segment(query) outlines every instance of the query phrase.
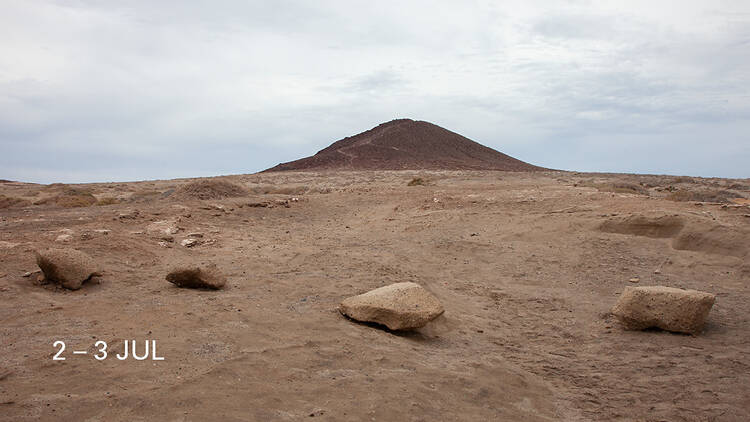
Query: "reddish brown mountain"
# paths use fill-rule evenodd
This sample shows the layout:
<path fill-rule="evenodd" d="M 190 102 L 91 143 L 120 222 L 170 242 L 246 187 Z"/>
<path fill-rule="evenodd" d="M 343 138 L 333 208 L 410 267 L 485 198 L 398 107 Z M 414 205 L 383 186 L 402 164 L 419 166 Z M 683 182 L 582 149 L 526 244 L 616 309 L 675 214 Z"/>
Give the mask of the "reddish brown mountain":
<path fill-rule="evenodd" d="M 478 170 L 532 171 L 544 169 L 516 159 L 480 144 L 458 134 L 427 122 L 407 119 L 400 119 L 384 123 L 374 128 L 356 135 L 339 140 L 312 156 L 278 165 L 265 171 L 289 171 L 334 169 L 345 170 L 391 170 L 414 169 Z"/>

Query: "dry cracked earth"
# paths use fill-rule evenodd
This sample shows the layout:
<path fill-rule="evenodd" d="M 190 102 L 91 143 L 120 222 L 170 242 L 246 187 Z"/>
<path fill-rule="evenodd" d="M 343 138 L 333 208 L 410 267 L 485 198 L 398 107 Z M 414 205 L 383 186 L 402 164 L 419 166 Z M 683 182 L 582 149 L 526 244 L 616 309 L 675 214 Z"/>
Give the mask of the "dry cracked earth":
<path fill-rule="evenodd" d="M 185 189 L 193 180 L 48 186 L 8 182 L 0 186 L 0 420 L 149 421 L 256 420 L 503 421 L 745 421 L 750 419 L 750 228 L 750 181 L 560 172 L 384 171 L 380 172 L 278 173 L 232 176 L 206 181 L 208 189 Z M 624 331 L 608 311 L 627 285 L 660 285 L 708 291 L 718 296 L 702 335 L 691 336 L 659 331 Z M 341 299 L 401 280 L 420 283 L 442 301 L 446 313 L 419 331 L 403 333 L 345 319 L 336 309 Z M 49 247 L 74 248 L 92 255 L 103 275 L 73 292 L 39 280 L 33 251 Z M 181 289 L 164 280 L 175 262 L 213 261 L 228 277 L 226 288 L 216 291 Z M 125 340 L 135 340 L 140 354 L 147 339 L 156 341 L 159 360 L 117 359 Z M 108 358 L 96 361 L 97 340 L 108 343 Z M 55 341 L 65 341 L 64 361 L 55 360 Z M 240 191 L 213 186 L 217 179 L 241 187 Z"/>

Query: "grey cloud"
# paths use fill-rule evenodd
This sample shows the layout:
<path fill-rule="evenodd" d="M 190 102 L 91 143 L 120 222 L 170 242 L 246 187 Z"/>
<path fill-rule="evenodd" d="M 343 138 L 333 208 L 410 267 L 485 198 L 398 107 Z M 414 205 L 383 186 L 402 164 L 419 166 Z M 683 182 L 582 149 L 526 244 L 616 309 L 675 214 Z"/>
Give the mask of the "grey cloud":
<path fill-rule="evenodd" d="M 543 8 L 529 2 L 477 5 L 425 2 L 356 4 L 340 1 L 310 2 L 249 2 L 237 0 L 209 4 L 194 2 L 16 2 L 5 5 L 0 27 L 0 178 L 49 182 L 154 178 L 251 172 L 316 152 L 331 142 L 394 118 L 407 117 L 431 121 L 522 159 L 550 167 L 569 169 L 666 172 L 701 175 L 746 176 L 750 127 L 750 67 L 745 49 L 750 38 L 750 15 L 740 1 L 706 15 L 703 4 L 687 2 L 675 12 L 646 3 L 631 2 L 627 11 L 600 3 L 558 2 Z M 638 159 L 622 161 L 624 148 Z M 721 141 L 721 151 L 709 146 Z"/>

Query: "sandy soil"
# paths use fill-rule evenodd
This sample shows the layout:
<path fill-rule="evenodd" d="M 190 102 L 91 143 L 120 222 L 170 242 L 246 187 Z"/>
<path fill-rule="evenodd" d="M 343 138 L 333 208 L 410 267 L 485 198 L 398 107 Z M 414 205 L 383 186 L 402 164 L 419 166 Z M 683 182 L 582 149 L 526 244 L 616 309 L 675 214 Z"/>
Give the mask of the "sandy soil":
<path fill-rule="evenodd" d="M 438 172 L 267 173 L 223 178 L 247 189 L 245 196 L 200 201 L 178 193 L 187 180 L 75 185 L 104 205 L 65 208 L 47 199 L 70 187 L 0 183 L 0 192 L 12 205 L 0 211 L 0 421 L 52 420 L 107 421 L 297 420 L 464 421 L 745 421 L 750 419 L 750 218 L 748 181 L 570 173 Z M 608 313 L 621 291 L 637 277 L 639 285 L 662 285 L 703 290 L 718 295 L 703 334 L 694 337 L 658 331 L 625 332 Z M 445 314 L 416 333 L 396 333 L 345 319 L 336 310 L 341 299 L 400 280 L 421 283 L 443 302 Z M 34 250 L 46 247 L 71 247 L 88 253 L 101 265 L 102 279 L 74 292 L 36 281 Z M 176 288 L 163 279 L 174 262 L 213 260 L 229 276 L 226 288 L 217 292 Z M 145 340 L 156 340 L 159 360 L 116 360 L 124 340 L 137 340 L 140 354 Z M 667 200 L 690 197 L 674 192 L 729 195 L 734 201 L 727 204 Z M 110 356 L 101 362 L 93 358 L 98 339 L 108 342 Z M 65 361 L 54 361 L 56 340 L 66 342 Z M 192 249 L 179 244 L 190 233 L 203 234 Z M 424 179 L 427 186 L 406 186 L 415 175 Z M 157 231 L 169 225 L 181 229 L 171 236 Z"/>

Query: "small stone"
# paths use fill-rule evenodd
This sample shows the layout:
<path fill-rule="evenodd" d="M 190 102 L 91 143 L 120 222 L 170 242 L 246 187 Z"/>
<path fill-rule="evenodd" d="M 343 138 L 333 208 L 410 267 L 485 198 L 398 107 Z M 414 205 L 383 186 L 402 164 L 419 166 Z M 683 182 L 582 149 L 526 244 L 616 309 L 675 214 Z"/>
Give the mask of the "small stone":
<path fill-rule="evenodd" d="M 148 225 L 145 230 L 148 233 L 155 235 L 173 235 L 179 232 L 180 228 L 176 226 L 177 222 L 175 221 L 157 221 Z"/>
<path fill-rule="evenodd" d="M 324 415 L 325 411 L 322 409 L 315 409 L 307 416 L 312 417 L 318 417 Z"/>
<path fill-rule="evenodd" d="M 633 283 L 637 283 L 641 280 L 640 279 L 639 277 L 634 277 L 629 279 L 629 282 Z"/>
<path fill-rule="evenodd" d="M 73 236 L 70 234 L 60 234 L 55 240 L 55 242 L 67 243 L 73 240 Z"/>
<path fill-rule="evenodd" d="M 438 299 L 418 284 L 410 282 L 392 284 L 376 289 L 363 294 L 345 299 L 341 304 L 339 309 L 341 313 L 357 321 L 372 322 L 384 325 L 392 330 L 406 330 L 420 328 L 443 313 L 444 308 Z"/>
<path fill-rule="evenodd" d="M 189 248 L 196 246 L 199 242 L 197 239 L 193 238 L 186 238 L 181 241 L 181 246 Z"/>
<path fill-rule="evenodd" d="M 179 287 L 194 288 L 219 289 L 226 284 L 226 277 L 220 272 L 215 264 L 211 263 L 196 266 L 192 265 L 175 268 L 166 276 L 166 280 L 174 284 Z"/>
<path fill-rule="evenodd" d="M 661 270 L 657 269 L 654 271 L 654 274 L 661 274 Z"/>
<path fill-rule="evenodd" d="M 84 282 L 99 274 L 94 260 L 88 255 L 80 251 L 72 249 L 47 249 L 49 250 L 39 251 L 35 254 L 37 263 L 43 273 L 46 281 L 56 282 L 69 289 L 74 290 L 79 289 Z"/>
<path fill-rule="evenodd" d="M 107 229 L 96 229 L 98 230 L 94 230 L 94 232 L 100 234 L 105 235 L 109 235 L 111 231 Z"/>
<path fill-rule="evenodd" d="M 128 210 L 124 212 L 119 214 L 118 214 L 117 218 L 121 220 L 132 219 L 137 219 L 140 215 L 140 214 L 139 210 Z"/>
<path fill-rule="evenodd" d="M 627 286 L 611 311 L 616 316 L 627 330 L 641 330 L 654 327 L 669 331 L 686 333 L 696 335 L 700 333 L 707 317 L 715 301 L 715 295 L 709 293 L 693 290 L 685 290 L 661 286 L 645 286 L 633 287 Z"/>
<path fill-rule="evenodd" d="M 193 232 L 195 233 L 191 233 L 187 234 L 187 237 L 192 238 L 201 238 L 204 236 L 203 233 L 197 232 Z"/>

